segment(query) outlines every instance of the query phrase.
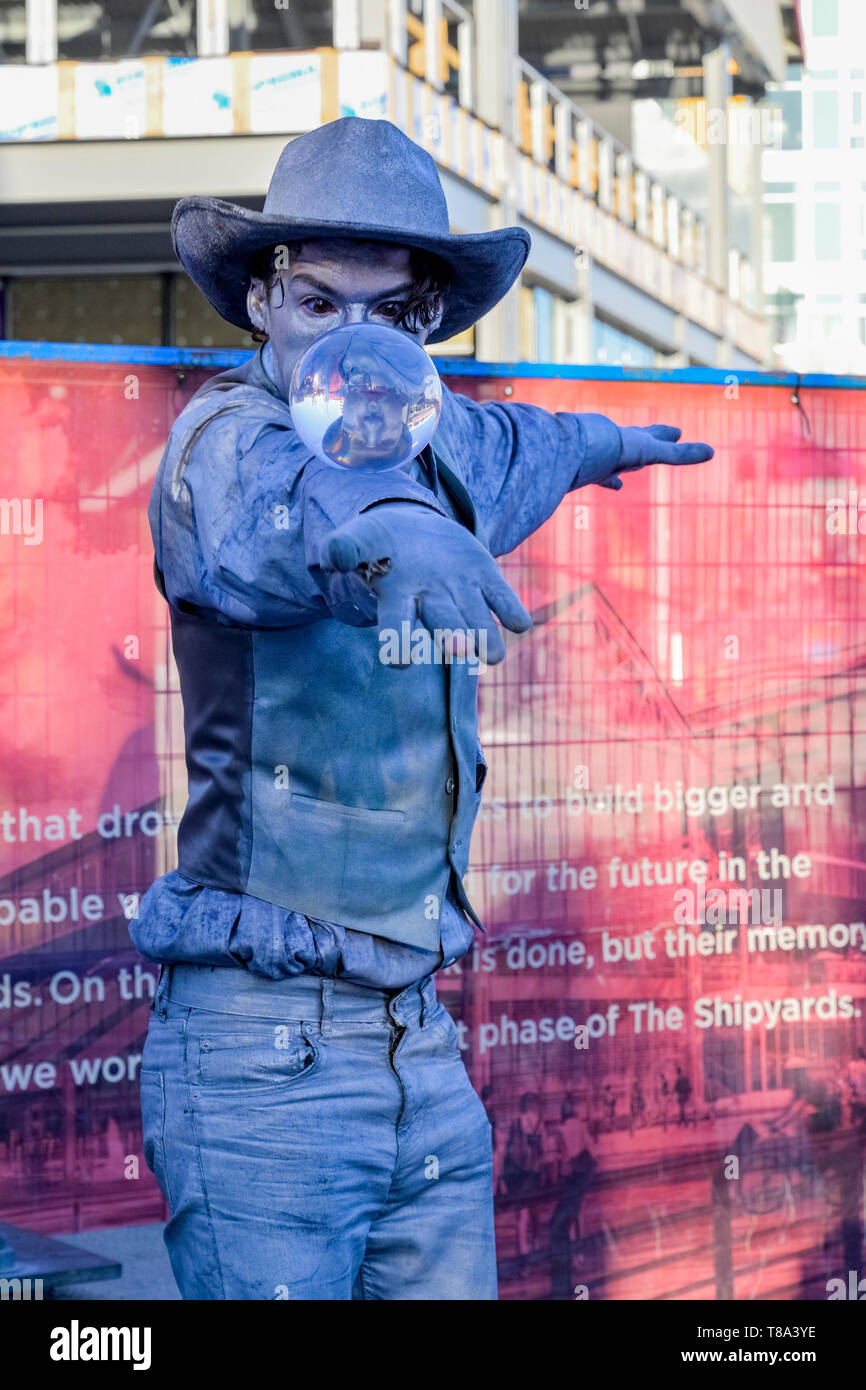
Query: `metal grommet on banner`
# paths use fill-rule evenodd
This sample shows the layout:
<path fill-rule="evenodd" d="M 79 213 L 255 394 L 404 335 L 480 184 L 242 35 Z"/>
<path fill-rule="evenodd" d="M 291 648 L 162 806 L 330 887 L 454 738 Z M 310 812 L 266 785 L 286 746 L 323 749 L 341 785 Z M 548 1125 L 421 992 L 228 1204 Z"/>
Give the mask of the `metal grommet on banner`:
<path fill-rule="evenodd" d="M 799 411 L 801 419 L 801 433 L 811 436 L 812 432 L 811 421 L 803 405 L 801 396 L 802 378 L 798 373 L 795 387 L 792 392 L 790 399 L 791 404 Z"/>

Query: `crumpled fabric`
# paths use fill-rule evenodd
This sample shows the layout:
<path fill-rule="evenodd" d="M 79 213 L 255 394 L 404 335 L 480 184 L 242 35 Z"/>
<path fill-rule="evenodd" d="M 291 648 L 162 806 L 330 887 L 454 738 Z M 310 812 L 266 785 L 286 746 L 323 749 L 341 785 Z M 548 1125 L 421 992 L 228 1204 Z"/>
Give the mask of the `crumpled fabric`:
<path fill-rule="evenodd" d="M 341 978 L 374 988 L 403 989 L 463 955 L 472 945 L 474 928 L 449 898 L 444 901 L 440 923 L 441 951 L 430 952 L 303 916 L 253 897 L 200 886 L 173 871 L 157 880 L 141 899 L 138 916 L 130 921 L 130 936 L 142 956 L 159 963 L 194 963 L 204 965 L 241 967 L 274 979 L 306 973 L 332 978 Z"/>

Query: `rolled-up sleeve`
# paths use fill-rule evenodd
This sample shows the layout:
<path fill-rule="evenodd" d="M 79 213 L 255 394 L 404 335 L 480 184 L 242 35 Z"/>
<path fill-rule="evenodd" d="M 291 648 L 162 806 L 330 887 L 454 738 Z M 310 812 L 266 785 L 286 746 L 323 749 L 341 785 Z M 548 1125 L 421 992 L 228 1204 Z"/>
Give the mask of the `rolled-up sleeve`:
<path fill-rule="evenodd" d="M 293 428 L 287 407 L 258 389 L 240 385 L 229 391 L 193 400 L 177 420 L 157 476 L 149 510 L 156 559 L 167 597 L 172 604 L 191 604 L 237 624 L 291 627 L 331 617 L 358 627 L 375 621 L 375 600 L 358 576 L 332 573 L 319 568 L 320 549 L 332 530 L 376 503 L 389 500 L 412 501 L 441 510 L 430 491 L 404 473 L 365 474 L 331 467 L 312 457 Z"/>
<path fill-rule="evenodd" d="M 508 554 L 547 520 L 568 492 L 591 483 L 604 483 L 614 476 L 623 450 L 619 426 L 602 414 L 552 412 L 527 404 L 490 402 L 478 403 L 447 389 L 443 391 L 443 408 L 439 428 L 446 447 L 458 458 L 494 555 Z"/>

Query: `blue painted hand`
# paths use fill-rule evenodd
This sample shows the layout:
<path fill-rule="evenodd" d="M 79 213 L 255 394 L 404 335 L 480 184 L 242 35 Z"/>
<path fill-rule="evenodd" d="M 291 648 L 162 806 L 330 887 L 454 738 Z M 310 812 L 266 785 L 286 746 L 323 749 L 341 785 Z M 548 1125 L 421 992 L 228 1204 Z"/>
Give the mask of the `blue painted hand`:
<path fill-rule="evenodd" d="M 702 443 L 679 443 L 682 431 L 676 427 L 657 424 L 647 427 L 622 427 L 620 431 L 622 438 L 622 455 L 617 467 L 618 472 L 635 471 L 646 466 L 661 463 L 672 465 L 689 465 L 708 461 L 714 457 L 714 451 L 709 445 Z M 617 491 L 623 486 L 621 478 L 615 475 L 600 484 Z"/>
<path fill-rule="evenodd" d="M 322 549 L 321 566 L 347 573 L 357 571 L 378 600 L 378 628 L 400 633 L 405 620 L 414 626 L 416 616 L 429 632 L 468 632 L 476 653 L 491 665 L 505 657 L 505 644 L 495 619 L 516 634 L 531 629 L 532 619 L 489 552 L 465 527 L 418 503 L 389 502 L 373 508 L 333 531 Z"/>

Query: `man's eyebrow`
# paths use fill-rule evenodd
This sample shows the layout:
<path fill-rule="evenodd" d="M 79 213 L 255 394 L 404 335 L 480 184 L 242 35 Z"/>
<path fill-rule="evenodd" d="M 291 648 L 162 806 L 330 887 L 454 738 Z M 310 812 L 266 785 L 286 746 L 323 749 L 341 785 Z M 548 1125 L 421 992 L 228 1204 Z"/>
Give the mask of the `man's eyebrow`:
<path fill-rule="evenodd" d="M 299 270 L 292 278 L 294 284 L 302 281 L 320 293 L 327 296 L 345 298 L 341 291 L 318 280 L 314 276 Z M 378 291 L 365 297 L 370 300 L 384 301 L 410 292 L 414 287 L 414 281 L 408 281 L 382 291 Z"/>

